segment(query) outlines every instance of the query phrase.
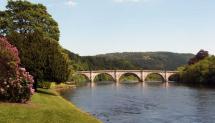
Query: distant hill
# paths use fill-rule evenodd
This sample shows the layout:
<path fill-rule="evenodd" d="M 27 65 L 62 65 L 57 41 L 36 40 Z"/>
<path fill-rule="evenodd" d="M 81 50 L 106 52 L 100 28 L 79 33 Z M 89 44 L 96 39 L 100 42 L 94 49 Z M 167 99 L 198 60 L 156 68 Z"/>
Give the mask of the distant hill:
<path fill-rule="evenodd" d="M 89 67 L 89 69 L 95 70 L 102 69 L 161 69 L 174 70 L 178 67 L 187 64 L 188 60 L 194 56 L 193 54 L 176 53 L 168 52 L 125 52 L 121 53 L 112 53 L 99 55 L 93 56 L 85 56 L 81 58 L 88 63 Z"/>
<path fill-rule="evenodd" d="M 146 69 L 144 70 L 151 69 L 157 69 L 164 70 L 165 68 L 168 70 L 175 70 L 180 66 L 187 64 L 188 60 L 193 57 L 195 56 L 192 54 L 187 53 L 187 54 L 182 53 L 162 52 L 133 52 L 113 53 L 104 54 L 93 56 L 80 56 L 65 49 L 65 53 L 67 53 L 72 62 L 71 63 L 71 64 L 75 70 L 91 70 L 116 69 Z"/>

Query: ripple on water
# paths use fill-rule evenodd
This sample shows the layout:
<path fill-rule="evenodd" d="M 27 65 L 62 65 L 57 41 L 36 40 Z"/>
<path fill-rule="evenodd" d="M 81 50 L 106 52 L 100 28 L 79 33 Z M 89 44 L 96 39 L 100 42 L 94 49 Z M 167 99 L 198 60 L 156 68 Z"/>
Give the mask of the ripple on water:
<path fill-rule="evenodd" d="M 140 84 L 134 84 L 130 85 L 122 84 L 116 86 L 112 84 L 108 85 L 97 85 L 93 87 L 87 86 L 76 89 L 72 91 L 67 91 L 62 94 L 65 98 L 69 99 L 79 107 L 97 117 L 106 123 L 213 123 L 215 120 L 215 89 L 200 88 L 192 88 L 185 86 L 178 86 L 174 84 L 169 84 L 168 88 L 161 86 L 161 84 L 155 85 L 157 84 L 143 86 Z"/>

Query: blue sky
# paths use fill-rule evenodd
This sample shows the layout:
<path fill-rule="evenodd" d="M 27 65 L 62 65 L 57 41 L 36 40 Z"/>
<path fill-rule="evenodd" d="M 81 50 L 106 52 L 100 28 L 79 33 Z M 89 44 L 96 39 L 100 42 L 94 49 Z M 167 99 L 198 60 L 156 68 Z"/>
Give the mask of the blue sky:
<path fill-rule="evenodd" d="M 129 52 L 160 51 L 167 51 L 185 53 L 195 53 L 202 49 L 208 50 L 211 54 L 215 54 L 215 0 L 29 0 L 36 3 L 42 3 L 47 6 L 48 10 L 56 21 L 59 23 L 61 34 L 60 43 L 63 47 L 81 55 L 91 55 L 115 52 Z M 0 0 L 0 9 L 2 10 L 6 4 L 6 0 Z"/>

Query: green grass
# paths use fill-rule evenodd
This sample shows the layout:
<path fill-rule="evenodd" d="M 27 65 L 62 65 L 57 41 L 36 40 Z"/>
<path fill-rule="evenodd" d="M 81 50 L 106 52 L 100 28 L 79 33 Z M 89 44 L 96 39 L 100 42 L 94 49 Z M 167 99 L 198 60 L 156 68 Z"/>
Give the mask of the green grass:
<path fill-rule="evenodd" d="M 42 89 L 39 89 L 39 93 L 34 94 L 33 98 L 32 96 L 32 101 L 28 104 L 0 103 L 0 123 L 101 123 L 101 122 L 92 116 L 79 110 L 75 106 L 58 95 L 55 91 Z"/>

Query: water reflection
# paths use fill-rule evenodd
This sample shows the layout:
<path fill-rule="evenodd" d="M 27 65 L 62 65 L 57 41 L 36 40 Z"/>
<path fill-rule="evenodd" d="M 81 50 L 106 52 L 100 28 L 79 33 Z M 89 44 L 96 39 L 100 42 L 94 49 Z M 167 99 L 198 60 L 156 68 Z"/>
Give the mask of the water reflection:
<path fill-rule="evenodd" d="M 87 83 L 89 84 L 91 88 L 93 88 L 97 85 L 96 84 L 95 82 L 89 82 L 91 83 Z"/>
<path fill-rule="evenodd" d="M 134 83 L 130 84 L 116 83 L 103 84 L 99 83 L 90 83 L 86 86 L 77 88 L 78 89 L 63 92 L 62 95 L 66 98 L 74 103 L 79 107 L 88 112 L 94 115 L 102 120 L 106 123 L 194 123 L 212 123 L 215 119 L 215 93 L 214 89 L 203 88 L 193 87 L 178 85 L 174 83 Z"/>

